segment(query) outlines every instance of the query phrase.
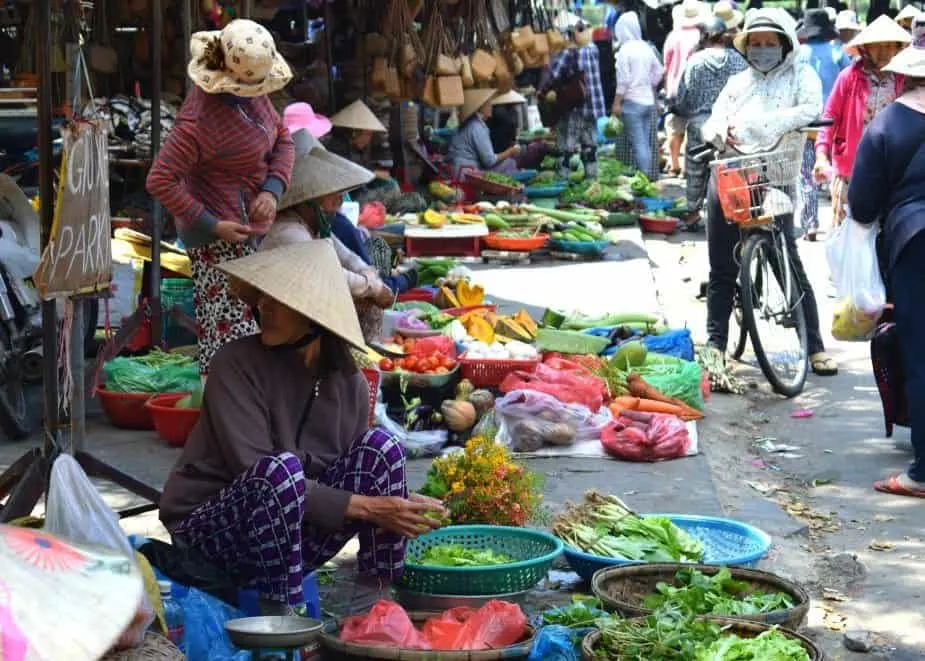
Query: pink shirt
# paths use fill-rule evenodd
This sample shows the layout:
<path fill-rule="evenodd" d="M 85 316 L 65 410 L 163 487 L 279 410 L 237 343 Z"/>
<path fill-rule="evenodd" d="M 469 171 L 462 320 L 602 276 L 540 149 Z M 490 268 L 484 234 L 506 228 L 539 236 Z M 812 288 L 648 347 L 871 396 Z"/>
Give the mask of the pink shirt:
<path fill-rule="evenodd" d="M 664 44 L 665 86 L 668 99 L 676 97 L 686 63 L 699 44 L 700 40 L 700 30 L 695 26 L 678 28 L 669 33 Z"/>

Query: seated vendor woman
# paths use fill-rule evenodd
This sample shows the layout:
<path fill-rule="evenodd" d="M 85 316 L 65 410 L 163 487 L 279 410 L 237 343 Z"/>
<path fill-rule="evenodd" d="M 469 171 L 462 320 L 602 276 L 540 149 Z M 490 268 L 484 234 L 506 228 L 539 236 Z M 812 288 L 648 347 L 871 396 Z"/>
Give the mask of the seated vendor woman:
<path fill-rule="evenodd" d="M 458 175 L 463 168 L 467 167 L 482 171 L 493 171 L 509 174 L 518 170 L 516 159 L 520 152 L 520 147 L 515 144 L 498 153 L 494 151 L 490 130 L 486 122 L 492 115 L 492 101 L 497 95 L 497 90 L 487 89 L 473 89 L 465 91 L 465 101 L 460 114 L 461 127 L 451 140 L 448 151 L 448 159 L 454 172 Z"/>
<path fill-rule="evenodd" d="M 407 491 L 405 458 L 398 440 L 382 430 L 368 427 L 369 395 L 367 382 L 351 358 L 349 347 L 364 347 L 359 324 L 337 256 L 329 242 L 309 240 L 217 265 L 228 277 L 233 293 L 260 311 L 261 333 L 226 344 L 214 357 L 199 420 L 166 483 L 160 505 L 160 517 L 177 547 L 196 550 L 246 588 L 256 588 L 264 614 L 282 614 L 303 603 L 302 578 L 338 553 L 352 536 L 359 535 L 359 572 L 385 585 L 402 575 L 405 541 L 438 526 L 427 513 L 444 513 L 440 502 Z"/>

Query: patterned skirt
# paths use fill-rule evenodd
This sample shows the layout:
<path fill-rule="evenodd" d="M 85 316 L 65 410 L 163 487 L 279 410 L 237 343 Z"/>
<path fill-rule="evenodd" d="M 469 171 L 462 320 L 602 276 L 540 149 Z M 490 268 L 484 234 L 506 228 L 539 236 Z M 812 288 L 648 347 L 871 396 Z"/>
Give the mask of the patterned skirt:
<path fill-rule="evenodd" d="M 225 343 L 259 333 L 259 327 L 250 306 L 230 295 L 227 277 L 214 266 L 254 253 L 254 248 L 246 243 L 234 244 L 219 240 L 202 247 L 188 250 L 191 262 L 194 287 L 194 304 L 196 316 L 199 353 L 200 374 L 207 375 L 212 358 Z"/>

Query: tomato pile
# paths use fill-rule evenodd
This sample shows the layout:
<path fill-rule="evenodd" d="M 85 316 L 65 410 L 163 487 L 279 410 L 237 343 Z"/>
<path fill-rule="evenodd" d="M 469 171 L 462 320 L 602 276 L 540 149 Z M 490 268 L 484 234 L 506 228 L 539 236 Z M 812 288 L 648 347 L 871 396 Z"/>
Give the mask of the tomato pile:
<path fill-rule="evenodd" d="M 384 372 L 397 371 L 405 371 L 426 374 L 445 374 L 453 370 L 457 364 L 456 359 L 439 350 L 427 350 L 440 344 L 437 340 L 430 338 L 419 340 L 412 338 L 390 338 L 388 342 L 401 346 L 407 357 L 397 359 L 383 358 L 379 363 L 379 369 Z"/>

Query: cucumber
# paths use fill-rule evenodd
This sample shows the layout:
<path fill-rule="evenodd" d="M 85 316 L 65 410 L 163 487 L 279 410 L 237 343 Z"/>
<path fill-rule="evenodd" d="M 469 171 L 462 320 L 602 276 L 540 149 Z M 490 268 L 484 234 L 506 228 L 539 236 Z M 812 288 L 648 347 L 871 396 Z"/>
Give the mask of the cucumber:
<path fill-rule="evenodd" d="M 483 216 L 487 227 L 492 230 L 502 230 L 509 229 L 510 225 L 499 215 L 490 213 Z"/>
<path fill-rule="evenodd" d="M 578 222 L 592 220 L 597 220 L 599 217 L 594 213 L 583 213 L 575 211 L 566 211 L 558 209 L 543 209 L 531 206 L 524 206 L 523 208 L 534 213 L 541 213 L 546 216 L 555 220 L 563 222 Z"/>
<path fill-rule="evenodd" d="M 553 328 L 559 328 L 566 319 L 565 315 L 560 312 L 550 309 L 546 309 L 542 317 L 541 324 L 543 326 Z"/>
<path fill-rule="evenodd" d="M 657 327 L 660 323 L 660 319 L 654 315 L 643 313 L 616 313 L 593 319 L 588 319 L 580 317 L 574 317 L 566 318 L 562 328 L 566 329 L 581 330 L 592 328 L 603 328 L 621 326 L 626 326 L 632 329 L 644 330 L 648 327 Z"/>

